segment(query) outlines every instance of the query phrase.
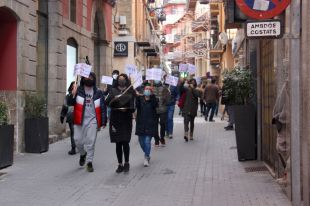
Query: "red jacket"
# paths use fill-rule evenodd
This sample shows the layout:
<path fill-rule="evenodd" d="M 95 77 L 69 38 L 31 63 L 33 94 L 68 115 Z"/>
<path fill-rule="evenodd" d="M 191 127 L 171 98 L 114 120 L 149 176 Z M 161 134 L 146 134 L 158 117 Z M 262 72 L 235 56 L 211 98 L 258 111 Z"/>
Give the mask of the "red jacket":
<path fill-rule="evenodd" d="M 74 124 L 77 125 L 82 125 L 83 121 L 84 114 L 85 108 L 85 96 L 86 98 L 84 87 L 80 86 L 77 91 L 77 93 L 75 97 L 73 97 L 69 98 L 69 104 L 74 106 Z M 95 87 L 94 88 L 94 92 L 93 99 L 95 107 L 95 110 L 97 123 L 98 129 L 102 126 L 106 126 L 107 120 L 106 106 L 104 102 L 104 97 L 103 92 Z"/>

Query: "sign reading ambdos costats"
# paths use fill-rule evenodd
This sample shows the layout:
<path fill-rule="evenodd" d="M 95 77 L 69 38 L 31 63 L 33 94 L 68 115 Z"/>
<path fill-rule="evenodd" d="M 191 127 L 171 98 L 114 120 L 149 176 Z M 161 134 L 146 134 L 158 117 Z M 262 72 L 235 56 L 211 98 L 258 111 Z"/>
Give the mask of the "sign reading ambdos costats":
<path fill-rule="evenodd" d="M 265 37 L 274 38 L 281 38 L 283 33 L 281 27 L 281 22 L 278 20 L 270 20 L 268 21 L 250 21 L 246 22 L 246 37 L 249 38 L 261 38 Z"/>

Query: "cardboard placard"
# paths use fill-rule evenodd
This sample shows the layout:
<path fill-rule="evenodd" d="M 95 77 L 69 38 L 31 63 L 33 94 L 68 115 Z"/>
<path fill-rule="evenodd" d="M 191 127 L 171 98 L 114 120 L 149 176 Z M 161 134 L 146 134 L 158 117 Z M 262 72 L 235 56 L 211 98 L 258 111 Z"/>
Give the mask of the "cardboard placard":
<path fill-rule="evenodd" d="M 162 73 L 163 73 L 162 69 L 158 68 L 153 68 L 151 69 L 147 69 L 146 72 L 146 80 L 156 80 L 160 81 L 162 78 Z"/>
<path fill-rule="evenodd" d="M 88 78 L 90 74 L 92 66 L 85 63 L 79 63 L 75 65 L 74 70 L 74 76 L 78 75 L 84 77 Z"/>
<path fill-rule="evenodd" d="M 113 83 L 113 78 L 108 76 L 102 76 L 101 81 L 102 84 L 112 85 Z"/>
<path fill-rule="evenodd" d="M 177 86 L 178 84 L 178 80 L 180 79 L 171 75 L 167 75 L 166 78 L 166 79 L 165 83 L 173 86 Z"/>

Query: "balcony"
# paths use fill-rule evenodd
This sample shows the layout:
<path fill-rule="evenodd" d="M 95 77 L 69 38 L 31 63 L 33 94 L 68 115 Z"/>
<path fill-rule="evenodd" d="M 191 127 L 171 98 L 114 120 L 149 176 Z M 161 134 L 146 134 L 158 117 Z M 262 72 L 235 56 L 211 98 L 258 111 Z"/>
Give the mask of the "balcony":
<path fill-rule="evenodd" d="M 180 43 L 181 41 L 182 35 L 178 34 L 177 34 L 175 35 L 174 36 L 174 44 Z"/>
<path fill-rule="evenodd" d="M 222 44 L 218 41 L 217 41 L 216 45 L 210 49 L 210 63 L 211 65 L 215 65 L 220 64 L 221 60 L 221 57 L 224 51 L 224 48 Z"/>
<path fill-rule="evenodd" d="M 191 29 L 192 27 L 192 32 L 195 32 L 199 30 L 205 31 L 209 30 L 208 29 L 209 22 L 207 17 L 207 13 L 204 14 L 192 22 Z"/>
<path fill-rule="evenodd" d="M 204 39 L 198 42 L 193 45 L 193 49 L 208 49 L 209 48 L 208 44 L 208 40 L 206 39 Z"/>
<path fill-rule="evenodd" d="M 165 6 L 172 4 L 186 4 L 187 2 L 187 0 L 164 0 L 163 3 L 164 7 Z"/>

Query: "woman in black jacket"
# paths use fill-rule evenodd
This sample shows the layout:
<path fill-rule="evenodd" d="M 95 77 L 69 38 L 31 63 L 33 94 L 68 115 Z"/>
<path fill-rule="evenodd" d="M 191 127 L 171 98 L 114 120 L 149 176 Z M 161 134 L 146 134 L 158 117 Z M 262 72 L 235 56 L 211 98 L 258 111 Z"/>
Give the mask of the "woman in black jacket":
<path fill-rule="evenodd" d="M 135 92 L 132 88 L 128 89 L 131 84 L 129 79 L 126 74 L 120 74 L 117 79 L 116 87 L 112 89 L 106 99 L 106 104 L 111 108 L 110 121 L 109 127 L 110 139 L 112 143 L 116 143 L 116 152 L 119 165 L 116 171 L 118 173 L 123 172 L 128 172 L 130 167 L 129 163 L 129 159 L 130 149 L 129 143 L 131 139 L 132 127 L 132 114 L 135 110 L 134 105 Z M 125 162 L 123 165 L 123 155 L 124 154 Z"/>
<path fill-rule="evenodd" d="M 158 133 L 157 128 L 157 117 L 156 108 L 158 107 L 158 103 L 156 98 L 154 94 L 152 93 L 152 89 L 149 85 L 144 88 L 144 92 L 143 95 L 139 95 L 139 97 L 137 97 L 136 105 L 137 109 L 136 128 L 136 135 L 138 135 L 140 145 L 144 153 L 144 166 L 147 167 L 149 166 L 151 147 L 151 138 L 157 134 Z"/>

